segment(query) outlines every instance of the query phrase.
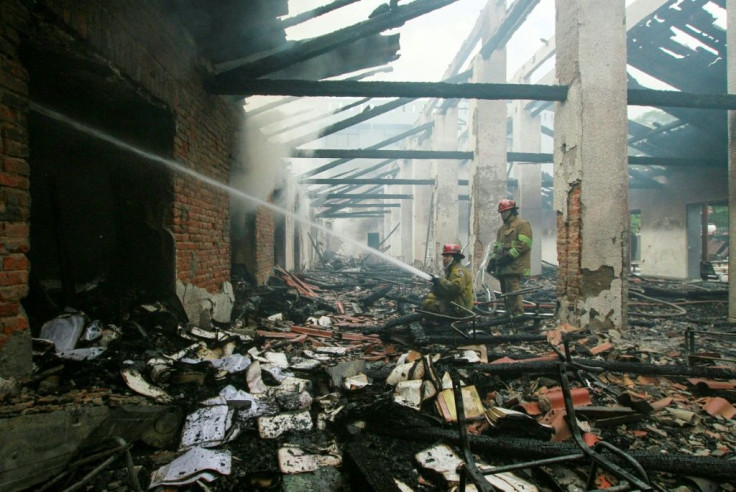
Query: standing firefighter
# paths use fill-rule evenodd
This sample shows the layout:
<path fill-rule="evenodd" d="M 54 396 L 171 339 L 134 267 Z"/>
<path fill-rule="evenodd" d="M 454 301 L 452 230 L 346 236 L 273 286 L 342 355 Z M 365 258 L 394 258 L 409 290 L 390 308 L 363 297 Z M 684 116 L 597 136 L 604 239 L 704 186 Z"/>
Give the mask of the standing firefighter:
<path fill-rule="evenodd" d="M 455 244 L 445 244 L 442 250 L 442 260 L 445 273 L 444 277 L 432 276 L 433 285 L 430 292 L 422 303 L 422 310 L 430 312 L 453 316 L 464 316 L 468 314 L 452 304 L 457 304 L 467 309 L 472 310 L 474 303 L 474 294 L 472 276 L 469 270 L 461 264 L 461 260 L 466 257 L 461 253 L 460 245 Z"/>
<path fill-rule="evenodd" d="M 530 276 L 530 252 L 532 244 L 532 230 L 530 224 L 518 216 L 518 209 L 514 200 L 504 199 L 498 203 L 498 210 L 504 223 L 498 228 L 497 237 L 486 270 L 486 271 L 500 280 L 502 293 L 514 292 L 520 290 L 522 276 Z M 513 295 L 508 297 L 509 303 L 509 314 L 513 317 L 523 315 L 523 300 L 521 295 Z"/>

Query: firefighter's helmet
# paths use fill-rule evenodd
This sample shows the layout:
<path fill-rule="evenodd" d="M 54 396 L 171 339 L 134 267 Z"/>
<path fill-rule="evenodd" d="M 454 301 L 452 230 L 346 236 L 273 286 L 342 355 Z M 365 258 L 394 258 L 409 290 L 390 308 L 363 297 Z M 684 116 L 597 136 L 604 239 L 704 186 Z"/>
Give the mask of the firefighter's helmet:
<path fill-rule="evenodd" d="M 517 207 L 515 201 L 508 199 L 503 199 L 499 202 L 498 207 L 498 212 L 500 213 L 509 210 L 516 209 Z"/>
<path fill-rule="evenodd" d="M 441 255 L 456 255 L 461 258 L 466 257 L 462 254 L 460 246 L 457 244 L 449 243 L 444 245 L 442 251 Z"/>

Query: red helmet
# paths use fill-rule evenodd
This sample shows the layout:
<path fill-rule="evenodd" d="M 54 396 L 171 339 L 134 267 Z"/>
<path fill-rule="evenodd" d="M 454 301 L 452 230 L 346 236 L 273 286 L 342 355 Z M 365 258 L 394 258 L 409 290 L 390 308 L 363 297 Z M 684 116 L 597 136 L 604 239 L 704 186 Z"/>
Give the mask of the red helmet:
<path fill-rule="evenodd" d="M 507 199 L 503 199 L 499 202 L 498 207 L 498 212 L 500 213 L 509 210 L 515 209 L 517 208 L 516 204 L 513 200 Z"/>
<path fill-rule="evenodd" d="M 444 244 L 441 255 L 458 255 L 462 258 L 464 258 L 464 255 L 462 255 L 460 246 L 457 244 L 448 243 L 450 244 Z"/>

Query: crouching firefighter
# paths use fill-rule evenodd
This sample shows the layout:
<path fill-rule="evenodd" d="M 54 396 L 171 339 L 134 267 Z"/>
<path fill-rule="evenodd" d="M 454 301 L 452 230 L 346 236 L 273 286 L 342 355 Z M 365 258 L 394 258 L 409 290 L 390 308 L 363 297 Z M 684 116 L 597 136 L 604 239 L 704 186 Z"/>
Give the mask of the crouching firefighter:
<path fill-rule="evenodd" d="M 455 244 L 445 244 L 442 250 L 442 261 L 445 273 L 444 277 L 432 276 L 432 286 L 430 292 L 423 301 L 421 309 L 428 312 L 457 317 L 465 317 L 470 313 L 453 305 L 456 304 L 468 310 L 472 310 L 475 300 L 472 276 L 469 270 L 462 265 L 461 260 L 466 257 L 461 253 L 460 245 Z M 429 323 L 432 320 L 424 320 Z"/>
<path fill-rule="evenodd" d="M 530 276 L 530 252 L 532 244 L 532 230 L 530 224 L 518 215 L 518 208 L 513 200 L 503 199 L 498 203 L 498 210 L 503 221 L 497 232 L 497 238 L 485 270 L 500 281 L 502 294 L 521 290 L 522 276 Z M 508 299 L 509 314 L 511 317 L 524 316 L 522 295 L 510 295 Z"/>

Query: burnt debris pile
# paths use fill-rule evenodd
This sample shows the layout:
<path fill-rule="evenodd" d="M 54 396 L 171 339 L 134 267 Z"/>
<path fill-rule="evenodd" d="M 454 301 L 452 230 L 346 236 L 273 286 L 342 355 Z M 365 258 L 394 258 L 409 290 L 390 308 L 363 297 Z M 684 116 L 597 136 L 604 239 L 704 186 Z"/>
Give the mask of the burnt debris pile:
<path fill-rule="evenodd" d="M 430 283 L 386 265 L 334 258 L 318 270 L 295 273 L 276 268 L 267 285 L 257 287 L 237 278 L 217 295 L 179 284 L 175 300 L 134 305 L 119 319 L 98 319 L 85 312 L 68 310 L 43 321 L 34 340 L 34 372 L 25 382 L 2 381 L 0 489 L 7 490 L 416 490 L 449 490 L 455 487 L 509 491 L 635 490 L 732 491 L 736 472 L 736 333 L 727 321 L 723 291 L 718 285 L 661 283 L 634 276 L 630 285 L 631 327 L 598 334 L 554 321 L 554 273 L 549 271 L 524 285 L 525 317 L 509 319 L 502 295 L 483 285 L 474 312 L 460 318 L 427 319 L 420 306 Z"/>

